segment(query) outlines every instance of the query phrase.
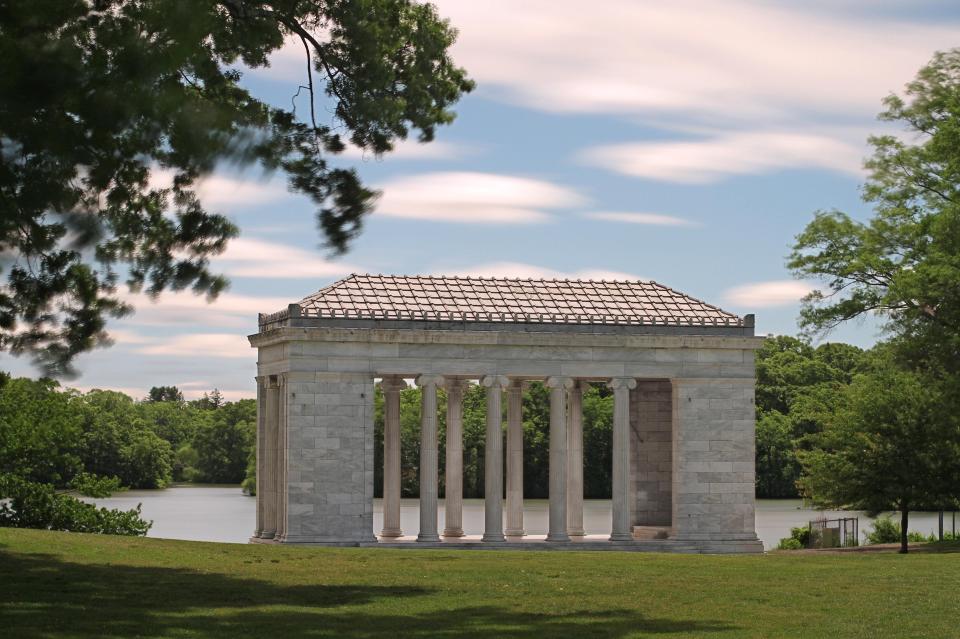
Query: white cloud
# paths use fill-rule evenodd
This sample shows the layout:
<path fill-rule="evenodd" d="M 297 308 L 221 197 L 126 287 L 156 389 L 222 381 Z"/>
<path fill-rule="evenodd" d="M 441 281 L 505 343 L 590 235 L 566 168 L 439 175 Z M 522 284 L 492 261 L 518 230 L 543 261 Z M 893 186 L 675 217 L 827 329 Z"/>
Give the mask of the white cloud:
<path fill-rule="evenodd" d="M 249 359 L 247 360 L 256 361 L 256 351 L 252 348 L 244 335 L 237 333 L 197 333 L 171 336 L 156 340 L 152 344 L 138 348 L 137 352 L 145 355 L 160 356 L 179 356 L 192 358 L 205 357 Z"/>
<path fill-rule="evenodd" d="M 691 141 L 629 143 L 594 147 L 581 152 L 581 158 L 584 162 L 627 175 L 650 179 L 684 183 L 712 183 L 728 176 L 761 173 L 794 167 L 827 169 L 860 175 L 864 150 L 861 145 L 825 135 L 782 132 L 755 132 L 725 135 L 703 140 Z"/>
<path fill-rule="evenodd" d="M 935 50 L 956 46 L 957 20 L 924 23 L 876 17 L 867 5 L 859 12 L 837 13 L 832 5 L 787 7 L 746 0 L 675 0 L 669 3 L 648 3 L 631 0 L 609 0 L 591 5 L 589 12 L 575 0 L 528 0 L 520 3 L 507 0 L 437 0 L 438 11 L 460 30 L 453 56 L 492 96 L 546 111 L 632 114 L 682 113 L 702 120 L 751 122 L 757 118 L 790 118 L 804 112 L 834 112 L 872 115 L 879 107 L 879 98 L 908 81 Z"/>
<path fill-rule="evenodd" d="M 295 300 L 281 297 L 261 297 L 224 293 L 211 303 L 208 303 L 205 296 L 199 296 L 187 291 L 164 293 L 155 300 L 144 294 L 123 293 L 122 299 L 135 307 L 135 314 L 121 320 L 120 326 L 131 325 L 166 326 L 176 325 L 234 327 L 252 332 L 257 328 L 257 313 L 272 313 L 282 310 Z"/>
<path fill-rule="evenodd" d="M 619 212 L 600 211 L 596 212 L 589 212 L 582 215 L 586 218 L 607 221 L 634 224 L 660 226 L 675 226 L 692 227 L 699 226 L 699 223 L 689 220 L 673 216 L 653 213 L 631 212 Z"/>
<path fill-rule="evenodd" d="M 451 272 L 450 275 L 469 276 L 496 277 L 500 278 L 567 279 L 618 280 L 640 280 L 645 278 L 629 273 L 619 271 L 591 268 L 568 272 L 530 264 L 516 262 L 502 261 L 481 264 Z"/>
<path fill-rule="evenodd" d="M 809 283 L 793 280 L 780 280 L 745 284 L 729 289 L 724 294 L 725 300 L 730 304 L 748 308 L 764 308 L 794 305 L 815 288 Z"/>
<path fill-rule="evenodd" d="M 584 204 L 586 200 L 578 193 L 571 189 L 540 180 L 488 173 L 468 172 L 439 172 L 401 177 L 381 185 L 383 194 L 376 207 L 377 214 L 386 216 L 477 224 L 520 224 L 542 222 L 550 218 L 545 210 L 570 208 Z"/>
<path fill-rule="evenodd" d="M 241 237 L 230 241 L 227 250 L 221 255 L 215 258 L 213 264 L 214 268 L 223 270 L 230 277 L 269 278 L 282 277 L 286 279 L 298 278 L 328 278 L 339 277 L 364 270 L 346 263 L 326 260 L 322 258 L 319 252 L 312 252 L 297 247 L 250 238 Z"/>
<path fill-rule="evenodd" d="M 359 148 L 349 142 L 343 153 L 338 156 L 354 160 L 358 159 L 366 161 L 381 161 L 402 160 L 406 161 L 444 159 L 458 159 L 476 152 L 476 148 L 438 140 L 427 143 L 422 143 L 414 139 L 408 139 L 397 142 L 393 150 L 381 156 Z"/>
<path fill-rule="evenodd" d="M 243 177 L 228 176 L 220 174 L 214 174 L 196 181 L 195 191 L 205 207 L 214 208 L 244 208 L 296 197 L 298 196 L 288 191 L 284 179 L 277 175 L 257 177 L 253 176 Z M 164 169 L 153 169 L 151 173 L 149 183 L 152 188 L 170 188 L 174 173 Z"/>

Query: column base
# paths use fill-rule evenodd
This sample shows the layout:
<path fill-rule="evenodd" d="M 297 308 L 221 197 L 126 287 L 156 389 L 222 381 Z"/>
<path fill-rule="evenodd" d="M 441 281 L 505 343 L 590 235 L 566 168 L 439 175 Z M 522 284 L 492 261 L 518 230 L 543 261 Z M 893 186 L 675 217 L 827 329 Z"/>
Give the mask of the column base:
<path fill-rule="evenodd" d="M 571 542 L 569 535 L 566 533 L 551 533 L 546 536 L 545 541 L 550 542 Z"/>
<path fill-rule="evenodd" d="M 631 541 L 634 539 L 631 533 L 624 533 L 612 533 L 610 537 L 609 536 L 609 541 Z"/>
<path fill-rule="evenodd" d="M 442 534 L 443 537 L 464 537 L 465 534 L 462 528 L 445 528 Z"/>
<path fill-rule="evenodd" d="M 572 537 L 585 537 L 586 535 L 585 531 L 581 528 L 579 529 L 568 529 L 568 535 Z"/>
<path fill-rule="evenodd" d="M 507 537 L 522 537 L 527 535 L 524 529 L 508 529 L 504 532 Z"/>
<path fill-rule="evenodd" d="M 389 529 L 385 528 L 379 534 L 380 537 L 394 538 L 403 536 L 402 530 L 398 528 L 393 528 Z"/>
<path fill-rule="evenodd" d="M 505 536 L 501 533 L 485 533 L 480 540 L 483 542 L 489 542 L 498 543 L 506 541 Z"/>
<path fill-rule="evenodd" d="M 418 534 L 416 541 L 419 542 L 436 542 L 440 541 L 439 535 L 435 534 Z"/>
<path fill-rule="evenodd" d="M 263 531 L 257 536 L 261 539 L 269 540 L 274 539 L 276 535 L 276 531 Z"/>

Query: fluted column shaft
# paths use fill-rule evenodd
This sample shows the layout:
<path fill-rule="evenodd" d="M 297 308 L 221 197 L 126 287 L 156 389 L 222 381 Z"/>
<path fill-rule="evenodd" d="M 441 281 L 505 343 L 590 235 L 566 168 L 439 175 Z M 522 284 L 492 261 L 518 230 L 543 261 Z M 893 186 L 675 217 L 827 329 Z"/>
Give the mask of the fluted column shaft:
<path fill-rule="evenodd" d="M 402 537 L 402 530 L 400 524 L 401 486 L 401 450 L 400 427 L 400 393 L 407 385 L 401 378 L 384 378 L 381 384 L 384 400 L 384 464 L 383 487 L 383 528 L 380 534 L 383 537 Z"/>
<path fill-rule="evenodd" d="M 288 488 L 287 483 L 287 439 L 288 435 L 287 422 L 287 382 L 285 373 L 278 376 L 277 407 L 277 418 L 275 459 L 276 521 L 275 539 L 284 541 L 286 534 Z"/>
<path fill-rule="evenodd" d="M 267 457 L 266 450 L 266 433 L 267 429 L 266 422 L 267 411 L 266 406 L 267 399 L 266 392 L 266 377 L 255 377 L 257 384 L 257 428 L 256 451 L 256 528 L 253 537 L 262 537 L 265 525 L 265 506 L 267 498 L 266 491 L 266 461 Z"/>
<path fill-rule="evenodd" d="M 482 540 L 486 542 L 505 542 L 503 529 L 503 448 L 502 407 L 502 392 L 509 382 L 505 376 L 494 375 L 485 377 L 480 381 L 487 389 L 486 441 L 485 452 L 485 500 L 485 529 Z"/>
<path fill-rule="evenodd" d="M 632 539 L 632 532 L 630 523 L 629 482 L 630 452 L 630 390 L 637 386 L 636 380 L 632 378 L 613 378 L 608 385 L 614 392 L 613 436 L 612 449 L 612 522 L 611 541 L 624 541 Z"/>
<path fill-rule="evenodd" d="M 272 376 L 268 378 L 266 393 L 265 412 L 264 469 L 265 477 L 262 485 L 264 501 L 264 520 L 261 538 L 272 539 L 276 535 L 277 512 L 277 463 L 276 455 L 278 440 L 278 426 L 279 386 L 276 377 Z"/>
<path fill-rule="evenodd" d="M 452 378 L 445 381 L 445 387 L 447 395 L 446 424 L 445 504 L 445 525 L 443 533 L 444 537 L 461 537 L 465 535 L 462 526 L 463 492 L 463 431 L 462 412 L 463 394 L 466 384 L 465 380 Z"/>
<path fill-rule="evenodd" d="M 523 518 L 523 425 L 522 416 L 523 386 L 521 381 L 515 380 L 507 388 L 508 397 L 506 473 L 506 536 L 525 536 Z"/>
<path fill-rule="evenodd" d="M 566 501 L 567 438 L 566 409 L 566 391 L 572 387 L 574 381 L 568 377 L 550 377 L 546 383 L 550 390 L 549 469 L 549 521 L 547 541 L 556 542 L 566 542 L 570 540 L 567 530 Z"/>
<path fill-rule="evenodd" d="M 567 451 L 567 529 L 569 536 L 585 536 L 583 525 L 583 446 L 582 407 L 583 387 L 580 382 L 575 382 L 572 388 L 567 391 Z"/>
<path fill-rule="evenodd" d="M 438 508 L 438 445 L 437 422 L 437 387 L 443 380 L 437 376 L 420 375 L 417 379 L 417 384 L 422 388 L 420 470 L 420 529 L 416 541 L 425 542 L 439 541 L 437 520 Z"/>

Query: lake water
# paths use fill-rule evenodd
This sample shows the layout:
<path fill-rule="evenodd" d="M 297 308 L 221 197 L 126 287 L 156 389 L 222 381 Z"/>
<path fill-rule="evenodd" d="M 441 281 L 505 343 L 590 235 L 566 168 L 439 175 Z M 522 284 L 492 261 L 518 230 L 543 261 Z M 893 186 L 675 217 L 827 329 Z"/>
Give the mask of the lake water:
<path fill-rule="evenodd" d="M 97 504 L 111 508 L 131 509 L 141 502 L 143 517 L 154 522 L 148 536 L 175 539 L 246 543 L 255 526 L 255 498 L 244 495 L 237 486 L 178 486 L 161 490 L 132 490 L 104 499 L 87 499 Z M 805 525 L 822 513 L 805 507 L 800 500 L 757 500 L 756 532 L 767 549 L 775 547 L 781 537 L 788 536 L 790 527 Z M 611 526 L 611 502 L 607 500 L 586 500 L 584 504 L 584 526 L 587 534 L 608 534 Z M 548 500 L 526 500 L 524 506 L 524 524 L 528 534 L 546 534 L 548 518 Z M 466 499 L 464 503 L 463 524 L 467 535 L 482 535 L 484 518 L 483 499 Z M 401 526 L 406 534 L 416 534 L 418 527 L 418 500 L 405 498 L 401 505 Z M 910 530 L 929 534 L 937 530 L 937 513 L 914 513 L 910 519 Z M 861 533 L 869 529 L 870 519 L 862 513 L 842 512 L 825 512 L 826 517 L 859 516 Z M 379 499 L 374 502 L 374 530 L 379 531 L 382 526 L 382 506 Z M 953 523 L 951 513 L 945 514 L 945 530 L 951 530 Z M 439 508 L 439 531 L 444 528 L 442 499 Z"/>

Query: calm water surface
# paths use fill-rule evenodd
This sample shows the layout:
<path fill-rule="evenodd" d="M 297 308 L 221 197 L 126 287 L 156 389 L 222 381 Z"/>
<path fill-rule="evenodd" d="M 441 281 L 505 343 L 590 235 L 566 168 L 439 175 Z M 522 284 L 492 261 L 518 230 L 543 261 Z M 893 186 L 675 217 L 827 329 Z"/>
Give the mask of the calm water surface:
<path fill-rule="evenodd" d="M 128 509 L 141 503 L 143 517 L 154 522 L 148 536 L 175 539 L 245 543 L 255 527 L 255 498 L 244 495 L 237 486 L 179 486 L 161 490 L 135 490 L 119 493 L 112 498 L 87 500 L 106 507 Z M 776 546 L 780 538 L 788 536 L 790 527 L 804 525 L 818 516 L 818 512 L 808 508 L 799 500 L 757 500 L 756 529 L 759 537 L 768 549 Z M 608 534 L 611 526 L 611 502 L 607 500 L 586 500 L 584 504 L 584 524 L 587 534 Z M 524 523 L 528 534 L 547 534 L 548 500 L 527 500 L 524 505 Z M 484 517 L 483 500 L 464 500 L 464 528 L 467 535 L 482 535 Z M 406 534 L 416 534 L 418 527 L 418 500 L 405 498 L 401 505 L 401 526 Z M 911 513 L 910 530 L 929 534 L 937 530 L 937 513 Z M 826 512 L 826 517 L 859 516 L 861 532 L 869 530 L 870 518 L 859 512 Z M 382 506 L 380 500 L 374 500 L 374 530 L 379 531 L 382 526 Z M 440 500 L 438 530 L 444 528 L 444 507 Z M 945 514 L 945 530 L 952 528 L 951 513 Z"/>

